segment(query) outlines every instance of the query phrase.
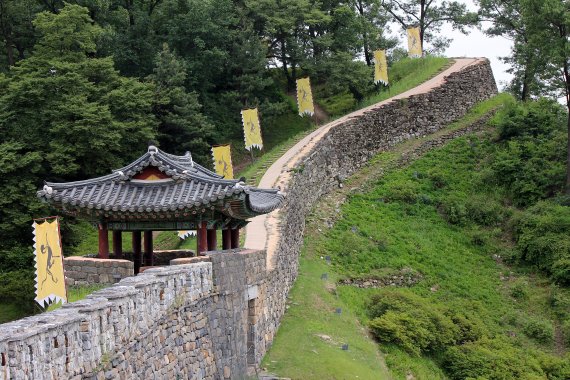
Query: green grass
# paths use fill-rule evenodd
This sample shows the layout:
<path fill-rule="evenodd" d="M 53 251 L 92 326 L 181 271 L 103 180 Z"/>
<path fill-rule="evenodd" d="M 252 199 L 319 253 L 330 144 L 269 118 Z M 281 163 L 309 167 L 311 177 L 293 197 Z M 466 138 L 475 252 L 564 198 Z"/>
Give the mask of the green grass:
<path fill-rule="evenodd" d="M 411 288 L 413 292 L 435 303 L 457 311 L 467 311 L 484 321 L 486 327 L 492 334 L 506 337 L 512 344 L 530 352 L 555 353 L 554 341 L 539 342 L 526 335 L 525 328 L 531 320 L 541 320 L 553 325 L 557 322 L 550 303 L 554 291 L 569 295 L 568 289 L 557 289 L 538 272 L 508 267 L 494 260 L 493 255 L 508 257 L 511 248 L 500 229 L 492 226 L 452 225 L 442 217 L 439 205 L 454 197 L 466 199 L 472 196 L 473 187 L 479 185 L 479 173 L 490 149 L 492 135 L 482 137 L 470 136 L 451 141 L 446 147 L 430 152 L 407 168 L 388 171 L 374 186 L 371 192 L 353 195 L 342 209 L 342 218 L 316 245 L 316 255 L 331 254 L 335 271 L 342 276 L 373 276 L 387 269 L 413 268 L 424 276 L 422 281 Z M 386 361 L 396 377 L 404 379 L 411 372 L 416 378 L 435 379 L 444 377 L 435 360 L 429 357 L 416 357 L 394 346 L 382 345 L 387 354 Z M 341 300 L 357 314 L 363 323 L 367 323 L 366 304 L 372 295 L 383 290 L 366 290 L 340 285 L 338 292 Z M 499 195 L 483 187 L 479 196 L 483 202 L 495 202 L 500 207 Z M 515 299 L 513 289 L 522 287 L 526 297 Z M 394 155 L 381 155 L 375 162 L 388 161 Z M 441 182 L 445 184 L 442 188 L 435 184 Z"/>
<path fill-rule="evenodd" d="M 492 334 L 503 336 L 521 351 L 545 356 L 556 351 L 555 342 L 539 342 L 524 333 L 529 321 L 539 320 L 555 324 L 560 313 L 551 307 L 554 294 L 570 297 L 568 289 L 555 287 L 545 277 L 528 268 L 509 267 L 493 259 L 493 255 L 507 256 L 512 248 L 502 230 L 495 226 L 451 225 L 442 217 L 438 204 L 450 196 L 466 198 L 477 182 L 494 135 L 474 135 L 454 140 L 443 148 L 429 152 L 408 167 L 400 169 L 397 163 L 401 153 L 434 136 L 402 143 L 393 150 L 376 156 L 366 168 L 348 180 L 344 188 L 349 200 L 341 208 L 341 217 L 330 230 L 323 221 L 329 216 L 340 198 L 325 198 L 308 221 L 299 277 L 290 295 L 291 303 L 271 349 L 264 361 L 270 372 L 295 378 L 329 378 L 344 366 L 337 361 L 326 363 L 328 374 L 316 373 L 320 358 L 312 357 L 306 347 L 314 347 L 318 342 L 313 338 L 316 330 L 334 331 L 330 316 L 332 308 L 339 307 L 348 312 L 345 316 L 357 319 L 363 326 L 368 324 L 367 306 L 372 294 L 383 293 L 383 289 L 364 289 L 348 286 L 336 286 L 335 296 L 327 292 L 320 278 L 321 273 L 328 272 L 331 279 L 354 276 L 365 277 L 410 267 L 424 275 L 422 280 L 410 289 L 435 304 L 457 311 L 470 313 L 481 319 Z M 382 344 L 380 348 L 393 377 L 399 379 L 447 379 L 436 356 L 416 356 L 393 344 Z M 508 95 L 502 94 L 477 106 L 464 118 L 446 128 L 445 133 L 467 126 L 511 99 Z M 485 191 L 479 196 L 486 202 L 495 202 L 500 195 Z M 332 267 L 327 267 L 321 258 L 327 255 L 332 257 Z M 357 363 L 365 368 L 370 365 L 368 359 Z M 514 297 L 515 292 L 523 292 L 525 297 Z M 346 190 L 355 187 L 363 189 L 357 192 Z M 316 299 L 312 293 L 325 295 Z M 433 184 L 445 183 L 442 188 Z M 377 373 L 373 379 L 383 378 Z M 303 350 L 290 348 L 301 346 Z"/>
<path fill-rule="evenodd" d="M 366 98 L 362 103 L 358 104 L 358 108 L 362 108 L 377 103 L 404 92 L 419 85 L 437 75 L 451 64 L 451 60 L 444 57 L 437 57 L 429 56 L 421 59 L 417 59 L 405 58 L 393 64 L 388 70 L 390 84 L 387 88 L 383 88 L 379 93 L 373 96 Z"/>
<path fill-rule="evenodd" d="M 378 93 L 371 96 L 360 103 L 348 100 L 347 97 L 352 98 L 349 94 L 340 94 L 327 99 L 314 99 L 318 103 L 322 104 L 326 111 L 331 111 L 332 118 L 337 118 L 354 111 L 390 98 L 417 86 L 433 77 L 450 65 L 451 59 L 440 57 L 426 57 L 422 59 L 412 59 L 406 58 L 397 62 L 391 67 L 389 72 L 391 83 L 389 87 L 384 88 Z M 305 136 L 312 131 L 310 120 L 306 117 L 302 118 L 296 115 L 285 115 L 279 119 L 278 123 L 269 124 L 267 133 L 264 129 L 265 152 L 252 163 L 246 166 L 236 177 L 245 176 L 249 185 L 257 185 L 268 167 Z M 341 110 L 338 114 L 335 110 Z M 304 123 L 299 124 L 300 120 Z"/>
<path fill-rule="evenodd" d="M 346 309 L 334 293 L 335 276 L 323 260 L 307 259 L 302 255 L 299 276 L 289 296 L 291 300 L 288 311 L 283 318 L 273 345 L 264 359 L 262 365 L 269 372 L 296 379 L 389 379 L 390 377 L 382 362 L 375 344 L 367 336 L 366 330 L 360 325 L 353 313 Z M 327 280 L 322 280 L 321 275 L 328 272 L 330 276 Z M 335 313 L 337 306 L 342 308 L 341 314 Z M 342 344 L 348 344 L 348 350 L 342 350 Z"/>
<path fill-rule="evenodd" d="M 75 255 L 82 256 L 89 254 L 97 254 L 98 250 L 98 230 L 90 224 L 84 221 L 79 221 L 76 227 L 83 237 L 77 246 L 71 248 L 64 252 L 65 256 Z M 183 242 L 177 235 L 177 231 L 164 231 L 153 238 L 153 245 L 155 250 L 168 250 L 179 249 Z M 126 231 L 122 233 L 122 243 L 123 251 L 127 252 L 132 251 L 132 233 L 127 231 Z M 112 233 L 109 233 L 109 246 L 112 251 Z M 195 249 L 195 244 L 194 247 L 190 249 Z"/>
<path fill-rule="evenodd" d="M 67 291 L 68 299 L 68 303 L 69 303 L 81 300 L 85 298 L 92 293 L 110 286 L 111 285 L 99 284 L 91 284 L 93 285 L 79 286 L 72 286 L 68 287 Z M 61 307 L 61 303 L 54 303 L 49 305 L 46 311 L 52 311 L 57 309 Z"/>

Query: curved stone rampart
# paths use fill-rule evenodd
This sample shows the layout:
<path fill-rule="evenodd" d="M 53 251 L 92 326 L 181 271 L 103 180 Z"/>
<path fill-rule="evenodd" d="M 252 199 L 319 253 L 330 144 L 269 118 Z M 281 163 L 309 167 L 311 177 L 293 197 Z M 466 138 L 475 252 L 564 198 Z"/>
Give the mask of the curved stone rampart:
<path fill-rule="evenodd" d="M 267 267 L 270 272 L 267 293 L 270 298 L 265 301 L 269 304 L 266 325 L 266 345 L 270 344 L 286 306 L 286 297 L 297 275 L 298 267 L 298 256 L 303 243 L 305 220 L 316 201 L 323 195 L 342 184 L 347 177 L 367 162 L 372 156 L 405 140 L 430 134 L 461 118 L 476 104 L 497 94 L 497 89 L 489 61 L 483 58 L 456 59 L 452 66 L 436 77 L 413 89 L 388 100 L 351 114 L 318 129 L 299 143 L 268 169 L 259 186 L 271 187 L 278 186 L 287 195 L 284 206 L 268 215 L 255 218 L 247 227 L 246 247 L 267 250 Z"/>
<path fill-rule="evenodd" d="M 86 300 L 70 304 L 58 310 L 0 325 L 0 379 L 167 379 L 244 379 L 248 368 L 257 366 L 271 343 L 285 309 L 287 296 L 298 272 L 298 255 L 302 245 L 305 219 L 317 199 L 339 185 L 373 155 L 404 140 L 433 132 L 465 115 L 474 104 L 493 95 L 498 91 L 487 59 L 459 59 L 447 71 L 411 91 L 338 120 L 317 130 L 289 151 L 269 169 L 261 184 L 265 187 L 280 186 L 287 196 L 285 206 L 265 218 L 254 220 L 248 229 L 246 244 L 251 249 L 211 252 L 208 258 L 173 260 L 174 266 L 150 269 L 135 277 L 126 278 L 109 288 L 93 293 Z"/>

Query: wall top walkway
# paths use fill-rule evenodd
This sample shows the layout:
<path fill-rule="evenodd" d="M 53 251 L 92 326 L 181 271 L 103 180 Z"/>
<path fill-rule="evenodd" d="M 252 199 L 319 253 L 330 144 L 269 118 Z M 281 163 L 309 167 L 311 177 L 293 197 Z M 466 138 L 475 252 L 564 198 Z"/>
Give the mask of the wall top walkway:
<path fill-rule="evenodd" d="M 279 186 L 283 192 L 287 193 L 288 184 L 291 176 L 291 170 L 305 157 L 310 153 L 312 149 L 327 133 L 333 127 L 342 124 L 350 119 L 361 116 L 366 113 L 377 109 L 393 101 L 428 92 L 442 85 L 450 74 L 458 72 L 469 66 L 485 61 L 487 58 L 457 58 L 450 67 L 431 79 L 414 88 L 383 101 L 351 113 L 320 127 L 304 138 L 289 150 L 274 163 L 268 169 L 261 179 L 259 186 L 263 188 Z M 279 239 L 279 232 L 278 225 L 280 208 L 271 213 L 253 218 L 246 228 L 246 238 L 244 246 L 251 249 L 266 250 L 267 256 L 268 270 L 271 270 L 270 264 L 275 253 Z"/>

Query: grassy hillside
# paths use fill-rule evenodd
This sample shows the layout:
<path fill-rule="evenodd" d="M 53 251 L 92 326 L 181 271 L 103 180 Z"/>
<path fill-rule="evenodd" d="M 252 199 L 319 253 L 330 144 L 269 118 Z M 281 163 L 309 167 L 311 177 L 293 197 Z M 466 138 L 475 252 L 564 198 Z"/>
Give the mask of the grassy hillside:
<path fill-rule="evenodd" d="M 292 293 L 291 302 L 305 305 L 305 313 L 286 313 L 281 329 L 300 331 L 318 326 L 324 335 L 336 329 L 328 320 L 327 311 L 337 307 L 347 309 L 376 335 L 392 377 L 399 379 L 487 378 L 492 379 L 564 379 L 570 376 L 570 357 L 565 353 L 570 342 L 570 293 L 567 288 L 555 284 L 540 270 L 516 259 L 521 245 L 512 236 L 513 217 L 524 210 L 513 207 L 512 193 L 492 182 L 489 166 L 497 167 L 497 161 L 489 162 L 504 149 L 493 132 L 456 139 L 443 148 L 430 152 L 406 168 L 397 168 L 399 155 L 422 141 L 408 142 L 392 152 L 379 155 L 370 166 L 354 177 L 345 185 L 345 189 L 364 188 L 366 192 L 342 190 L 349 200 L 338 210 L 336 205 L 344 198 L 334 195 L 322 201 L 308 225 L 300 278 Z M 367 283 L 412 278 L 408 286 L 385 286 L 378 289 L 343 285 L 331 286 L 336 297 L 324 306 L 310 301 L 311 294 L 301 290 L 307 275 L 318 276 L 311 268 L 324 265 L 322 257 L 331 257 L 330 277 Z M 285 333 L 278 336 L 264 362 L 270 371 L 297 379 L 310 378 L 317 359 L 305 353 L 290 349 L 290 337 Z M 499 97 L 480 106 L 462 122 L 450 127 L 455 129 L 505 101 L 505 97 Z M 296 336 L 297 347 L 310 343 L 312 333 L 305 338 Z M 330 376 L 343 368 L 334 362 L 327 370 Z M 378 371 L 366 379 L 388 378 L 387 373 Z M 357 362 L 363 369 L 371 364 L 365 359 Z M 308 323 L 303 321 L 304 314 L 313 316 Z M 321 292 L 328 288 L 321 282 Z"/>

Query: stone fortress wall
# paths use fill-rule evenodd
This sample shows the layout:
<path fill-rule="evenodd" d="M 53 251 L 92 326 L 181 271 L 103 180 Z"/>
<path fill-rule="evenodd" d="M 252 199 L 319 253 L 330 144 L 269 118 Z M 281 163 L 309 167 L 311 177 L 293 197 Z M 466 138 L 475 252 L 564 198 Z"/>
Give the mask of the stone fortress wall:
<path fill-rule="evenodd" d="M 393 101 L 341 122 L 331 127 L 297 163 L 284 182 L 279 183 L 286 194 L 286 203 L 279 212 L 279 230 L 275 253 L 268 259 L 265 251 L 241 249 L 209 253 L 209 257 L 172 260 L 171 266 L 148 269 L 139 276 L 125 278 L 115 285 L 92 294 L 85 300 L 66 305 L 61 309 L 2 325 L 0 329 L 0 379 L 151 379 L 245 379 L 249 368 L 258 365 L 272 341 L 286 307 L 287 295 L 298 273 L 298 255 L 302 245 L 305 219 L 318 198 L 336 187 L 375 154 L 407 139 L 432 133 L 463 116 L 475 104 L 496 94 L 497 89 L 488 60 L 482 59 L 447 76 L 444 83 L 428 92 Z"/>

